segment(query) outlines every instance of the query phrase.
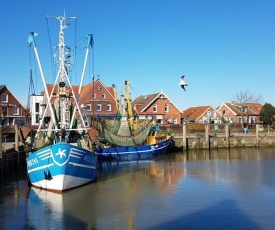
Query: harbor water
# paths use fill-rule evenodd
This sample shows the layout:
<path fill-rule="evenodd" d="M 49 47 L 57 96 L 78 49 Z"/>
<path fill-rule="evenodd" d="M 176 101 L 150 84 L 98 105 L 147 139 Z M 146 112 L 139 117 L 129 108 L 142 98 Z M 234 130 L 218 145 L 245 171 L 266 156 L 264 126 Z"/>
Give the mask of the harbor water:
<path fill-rule="evenodd" d="M 127 162 L 107 162 L 99 164 L 99 172 L 97 182 L 59 194 L 29 187 L 26 178 L 26 169 L 22 166 L 18 172 L 7 177 L 1 177 L 0 204 L 0 229 L 133 229 L 256 229 L 275 229 L 275 149 L 244 148 L 240 149 L 201 151 L 194 151 L 187 153 L 172 153 L 147 160 Z"/>

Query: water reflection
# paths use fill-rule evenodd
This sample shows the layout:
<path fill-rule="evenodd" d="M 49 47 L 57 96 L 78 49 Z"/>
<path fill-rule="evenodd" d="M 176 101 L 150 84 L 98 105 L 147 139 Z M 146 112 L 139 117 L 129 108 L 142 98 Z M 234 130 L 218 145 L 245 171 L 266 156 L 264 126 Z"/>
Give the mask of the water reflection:
<path fill-rule="evenodd" d="M 136 212 L 148 197 L 156 195 L 169 194 L 180 180 L 183 173 L 182 169 L 174 169 L 171 161 L 170 167 L 165 167 L 163 162 L 148 161 L 146 162 L 126 162 L 124 163 L 110 162 L 103 163 L 99 166 L 101 171 L 97 182 L 88 186 L 66 192 L 63 194 L 57 194 L 33 188 L 31 188 L 29 195 L 27 208 L 29 226 L 35 229 L 63 228 L 68 225 L 68 222 L 79 228 L 79 226 L 90 229 L 95 229 L 99 227 L 102 229 L 112 226 L 114 228 L 132 229 L 134 219 Z M 37 210 L 41 210 L 38 214 Z"/>
<path fill-rule="evenodd" d="M 273 149 L 251 149 L 247 148 L 245 149 L 241 149 L 201 151 L 196 151 L 187 153 L 181 155 L 181 160 L 186 163 L 189 162 L 186 170 L 186 174 L 208 181 L 238 184 L 244 187 L 248 186 L 255 187 L 262 185 L 273 188 L 275 184 L 275 177 L 272 176 L 275 163 L 274 159 L 275 153 Z"/>
<path fill-rule="evenodd" d="M 220 229 L 238 229 L 242 228 L 257 229 L 269 229 L 275 224 L 275 220 L 272 216 L 275 210 L 273 203 L 275 199 L 274 187 L 275 183 L 274 175 L 275 153 L 272 149 L 230 149 L 232 150 L 191 151 L 187 153 L 175 153 L 158 157 L 152 160 L 129 162 L 108 162 L 100 163 L 98 180 L 92 184 L 60 194 L 53 193 L 33 188 L 28 189 L 25 181 L 15 182 L 4 188 L 0 197 L 1 204 L 0 209 L 1 213 L 0 224 L 4 229 L 13 227 L 31 229 L 161 229 L 173 229 L 184 228 L 209 229 L 214 225 Z M 13 221 L 14 216 L 18 220 L 18 224 Z"/>

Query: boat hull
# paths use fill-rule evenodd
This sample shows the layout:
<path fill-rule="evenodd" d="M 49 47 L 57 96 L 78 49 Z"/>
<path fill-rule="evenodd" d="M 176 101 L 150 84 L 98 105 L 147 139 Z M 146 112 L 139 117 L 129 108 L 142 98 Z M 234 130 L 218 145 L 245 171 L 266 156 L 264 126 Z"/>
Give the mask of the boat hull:
<path fill-rule="evenodd" d="M 35 187 L 56 192 L 60 192 L 87 184 L 95 180 L 97 175 L 97 155 L 91 151 L 68 143 L 61 142 L 56 144 L 45 147 L 39 150 L 34 152 L 30 152 L 29 155 L 26 159 L 27 163 L 27 170 L 30 183 Z"/>
<path fill-rule="evenodd" d="M 167 153 L 167 150 L 170 143 L 170 139 L 165 139 L 167 140 L 163 140 L 156 144 L 148 145 L 133 146 L 125 147 L 110 147 L 106 148 L 102 147 L 97 147 L 98 160 L 100 161 L 117 160 L 133 160 L 146 159 L 151 158 L 155 156 Z"/>

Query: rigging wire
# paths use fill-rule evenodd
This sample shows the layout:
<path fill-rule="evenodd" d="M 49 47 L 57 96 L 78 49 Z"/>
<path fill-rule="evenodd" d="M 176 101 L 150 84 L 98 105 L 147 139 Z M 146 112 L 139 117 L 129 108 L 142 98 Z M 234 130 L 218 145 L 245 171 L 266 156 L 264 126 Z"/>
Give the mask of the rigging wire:
<path fill-rule="evenodd" d="M 54 75 L 55 71 L 53 70 L 55 70 L 54 65 L 55 67 L 54 63 L 54 59 L 51 57 L 53 57 L 52 46 L 50 31 L 49 24 L 48 16 L 46 16 L 47 28 L 48 37 L 49 41 L 50 59 L 51 66 L 52 78 L 52 82 L 54 82 L 54 77 L 55 73 Z"/>
<path fill-rule="evenodd" d="M 137 94 L 137 93 L 131 85 L 131 93 L 133 91 L 137 97 L 138 96 L 141 94 Z"/>
<path fill-rule="evenodd" d="M 35 91 L 33 83 L 32 71 L 32 67 L 31 54 L 31 46 L 29 46 L 29 54 L 30 70 L 30 77 L 29 88 L 28 97 L 27 104 L 27 108 L 30 109 L 30 95 L 35 95 Z"/>
<path fill-rule="evenodd" d="M 77 82 L 77 62 L 76 57 L 77 59 L 76 55 L 77 45 L 76 41 L 77 39 L 77 18 L 75 19 L 74 34 L 74 51 L 73 62 L 75 66 L 75 71 L 76 69 L 75 74 L 75 82 Z"/>

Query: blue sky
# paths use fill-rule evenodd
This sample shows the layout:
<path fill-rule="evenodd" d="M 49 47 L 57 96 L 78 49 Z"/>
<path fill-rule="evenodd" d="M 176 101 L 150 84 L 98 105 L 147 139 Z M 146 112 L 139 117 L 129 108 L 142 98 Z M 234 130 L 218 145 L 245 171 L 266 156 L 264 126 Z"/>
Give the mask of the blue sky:
<path fill-rule="evenodd" d="M 38 48 L 46 53 L 48 37 L 46 15 L 61 16 L 65 7 L 67 16 L 77 16 L 77 36 L 82 37 L 86 34 L 92 33 L 94 37 L 94 70 L 88 70 L 88 76 L 92 72 L 99 77 L 106 86 L 117 85 L 119 89 L 125 80 L 130 80 L 132 84 L 132 97 L 154 93 L 163 91 L 176 106 L 182 110 L 192 106 L 209 105 L 217 106 L 224 102 L 230 102 L 237 91 L 248 91 L 256 95 L 262 95 L 263 99 L 262 103 L 266 102 L 275 104 L 274 90 L 275 84 L 275 0 L 269 0 L 141 0 L 137 1 L 125 0 L 79 0 L 75 1 L 51 0 L 35 1 L 31 0 L 19 1 L 5 0 L 1 2 L 0 17 L 1 44 L 0 61 L 1 84 L 5 84 L 13 91 L 20 101 L 26 104 L 29 91 L 29 73 L 30 63 L 29 58 L 28 33 L 35 30 L 39 35 Z M 188 84 L 186 93 L 178 86 L 180 75 L 185 75 L 185 79 Z M 36 93 L 41 91 L 43 87 L 38 84 L 40 77 L 37 70 L 33 77 Z M 49 65 L 43 62 L 42 65 L 47 76 L 51 73 Z M 50 29 L 54 28 L 55 21 L 49 21 Z M 51 31 L 52 36 L 56 36 L 56 31 Z"/>

